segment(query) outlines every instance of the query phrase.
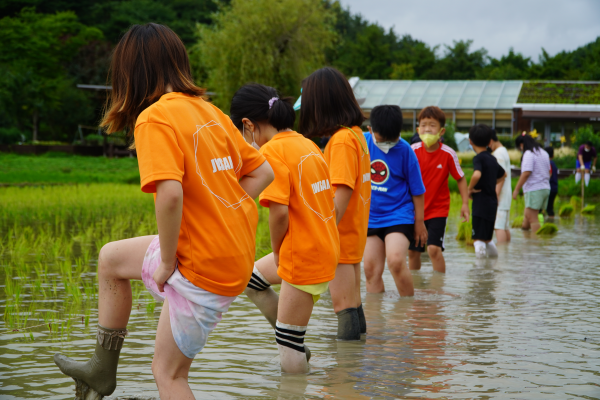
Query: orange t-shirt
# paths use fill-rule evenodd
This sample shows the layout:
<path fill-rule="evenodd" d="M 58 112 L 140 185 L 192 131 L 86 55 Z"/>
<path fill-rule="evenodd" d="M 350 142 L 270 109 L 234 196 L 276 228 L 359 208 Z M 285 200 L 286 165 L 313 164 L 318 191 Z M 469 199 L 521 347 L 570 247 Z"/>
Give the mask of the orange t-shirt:
<path fill-rule="evenodd" d="M 250 279 L 255 257 L 255 236 L 258 219 L 256 205 L 239 184 L 239 179 L 264 163 L 266 159 L 247 143 L 228 117 L 217 108 L 200 98 L 174 92 L 166 94 L 139 115 L 134 132 L 143 193 L 156 193 L 155 181 L 174 180 L 181 182 L 183 190 L 183 211 L 177 251 L 179 271 L 193 284 L 213 293 L 226 296 L 235 296 L 242 293 Z"/>
<path fill-rule="evenodd" d="M 339 235 L 336 225 L 335 208 L 328 167 L 319 148 L 312 141 L 293 131 L 277 133 L 267 144 L 262 146 L 260 152 L 264 155 L 274 171 L 275 179 L 261 194 L 259 198 L 261 206 L 268 207 L 271 201 L 288 206 L 289 226 L 280 249 L 278 275 L 287 282 L 298 285 L 307 285 L 328 282 L 334 278 L 340 253 Z"/>
<path fill-rule="evenodd" d="M 346 210 L 338 226 L 340 237 L 340 245 L 341 251 L 339 263 L 346 264 L 353 264 L 361 262 L 366 244 L 371 194 L 370 169 L 370 158 L 366 141 L 361 129 L 356 126 L 352 128 L 356 134 L 345 128 L 338 130 L 330 139 L 325 149 L 325 157 L 330 169 L 331 183 L 334 187 L 338 185 L 345 185 L 351 188 L 353 192 Z"/>

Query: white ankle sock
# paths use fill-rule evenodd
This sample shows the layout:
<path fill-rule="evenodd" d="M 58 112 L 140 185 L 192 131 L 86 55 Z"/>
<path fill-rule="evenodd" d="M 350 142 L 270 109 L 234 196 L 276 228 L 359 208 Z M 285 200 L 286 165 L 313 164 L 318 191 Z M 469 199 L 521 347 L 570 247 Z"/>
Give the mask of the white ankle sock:
<path fill-rule="evenodd" d="M 474 243 L 475 251 L 477 258 L 485 258 L 486 256 L 486 246 L 485 242 L 479 240 L 475 240 Z"/>
<path fill-rule="evenodd" d="M 577 183 L 579 183 L 581 179 L 581 174 L 580 172 L 576 172 L 575 177 L 576 184 Z"/>
<path fill-rule="evenodd" d="M 488 257 L 497 257 L 498 255 L 498 251 L 496 246 L 494 242 L 492 241 L 490 241 L 490 242 L 486 244 L 486 248 Z"/>
<path fill-rule="evenodd" d="M 308 372 L 308 364 L 304 344 L 304 335 L 308 326 L 298 326 L 286 324 L 276 321 L 276 340 L 279 350 L 281 367 L 282 371 L 288 373 L 304 373 Z"/>
<path fill-rule="evenodd" d="M 589 186 L 591 175 L 590 177 L 590 173 L 585 173 L 585 186 Z"/>

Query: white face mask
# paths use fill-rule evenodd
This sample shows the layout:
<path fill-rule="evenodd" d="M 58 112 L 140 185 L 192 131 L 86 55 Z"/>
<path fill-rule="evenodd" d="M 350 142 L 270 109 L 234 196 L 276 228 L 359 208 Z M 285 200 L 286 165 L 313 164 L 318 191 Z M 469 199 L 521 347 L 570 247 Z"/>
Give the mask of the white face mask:
<path fill-rule="evenodd" d="M 589 148 L 585 148 L 584 146 L 584 150 L 587 152 L 591 151 L 590 150 Z"/>
<path fill-rule="evenodd" d="M 395 141 L 391 141 L 377 142 L 377 141 L 373 135 L 373 139 L 377 147 L 386 154 L 388 153 L 390 149 L 396 145 L 399 141 L 399 139 Z"/>
<path fill-rule="evenodd" d="M 254 131 L 252 131 L 252 141 L 251 146 L 258 150 L 260 149 L 260 146 L 256 143 L 254 133 Z M 243 123 L 243 136 L 245 140 L 245 126 Z"/>

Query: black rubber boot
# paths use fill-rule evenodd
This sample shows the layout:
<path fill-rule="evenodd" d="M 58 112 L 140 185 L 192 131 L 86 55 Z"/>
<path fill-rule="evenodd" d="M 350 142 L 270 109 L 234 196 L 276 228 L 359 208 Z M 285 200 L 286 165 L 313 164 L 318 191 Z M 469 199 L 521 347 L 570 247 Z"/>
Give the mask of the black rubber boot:
<path fill-rule="evenodd" d="M 358 313 L 357 308 L 348 308 L 336 313 L 338 317 L 338 327 L 337 340 L 360 340 L 360 326 Z"/>
<path fill-rule="evenodd" d="M 361 335 L 367 333 L 367 327 L 366 320 L 363 308 L 363 307 L 362 303 L 357 309 L 359 320 L 360 331 Z"/>
<path fill-rule="evenodd" d="M 85 362 L 79 362 L 57 353 L 54 357 L 54 361 L 64 374 L 73 378 L 76 383 L 78 399 L 94 398 L 93 393 L 89 393 L 89 389 L 91 389 L 101 396 L 106 396 L 112 394 L 116 387 L 116 376 L 119 357 L 127 331 L 126 329 L 111 329 L 105 328 L 99 325 L 98 329 L 95 353 L 89 361 Z"/>

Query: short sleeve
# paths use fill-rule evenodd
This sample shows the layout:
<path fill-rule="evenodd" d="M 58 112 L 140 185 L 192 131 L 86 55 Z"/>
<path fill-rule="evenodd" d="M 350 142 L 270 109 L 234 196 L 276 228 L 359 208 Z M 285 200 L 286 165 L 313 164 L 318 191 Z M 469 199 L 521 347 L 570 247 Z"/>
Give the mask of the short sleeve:
<path fill-rule="evenodd" d="M 260 204 L 264 207 L 269 207 L 269 202 L 272 201 L 280 204 L 289 205 L 289 201 L 291 192 L 291 180 L 289 167 L 276 158 L 267 154 L 265 154 L 267 160 L 273 169 L 275 178 L 271 184 L 260 194 L 259 199 Z"/>
<path fill-rule="evenodd" d="M 237 128 L 231 122 L 231 128 L 236 139 L 238 148 L 242 159 L 242 167 L 238 173 L 238 179 L 248 174 L 253 171 L 260 166 L 266 161 L 265 157 L 257 150 L 246 142 L 241 134 Z"/>
<path fill-rule="evenodd" d="M 578 154 L 577 152 L 578 156 L 585 154 L 584 153 L 584 147 L 585 146 L 581 145 L 578 150 Z"/>
<path fill-rule="evenodd" d="M 405 157 L 402 157 L 407 161 L 403 164 L 407 171 L 408 183 L 409 189 L 412 196 L 418 196 L 424 194 L 426 190 L 423 182 L 422 175 L 420 169 L 420 165 L 417 157 L 413 149 L 409 146 L 406 146 Z"/>
<path fill-rule="evenodd" d="M 522 160 L 521 167 L 521 171 L 524 172 L 533 172 L 534 165 L 534 161 L 535 157 L 532 151 L 529 150 L 524 153 Z"/>
<path fill-rule="evenodd" d="M 499 179 L 503 177 L 506 172 L 502 166 L 498 164 L 498 168 L 497 175 L 496 179 Z"/>
<path fill-rule="evenodd" d="M 184 174 L 184 155 L 178 144 L 177 138 L 173 129 L 166 124 L 146 122 L 139 125 L 135 128 L 134 135 L 141 181 L 141 190 L 146 193 L 156 193 L 156 181 L 165 180 L 175 180 L 181 182 Z"/>
<path fill-rule="evenodd" d="M 480 157 L 476 156 L 473 159 L 473 170 L 482 172 L 482 165 Z"/>
<path fill-rule="evenodd" d="M 448 159 L 449 169 L 450 173 L 455 180 L 459 180 L 464 176 L 464 172 L 462 171 L 458 157 L 456 153 L 453 149 L 449 148 L 444 150 L 448 153 Z"/>
<path fill-rule="evenodd" d="M 354 189 L 358 175 L 358 155 L 355 148 L 345 143 L 335 143 L 330 150 L 330 165 L 329 165 L 331 181 L 331 185 L 344 185 L 348 186 L 352 189 Z"/>

